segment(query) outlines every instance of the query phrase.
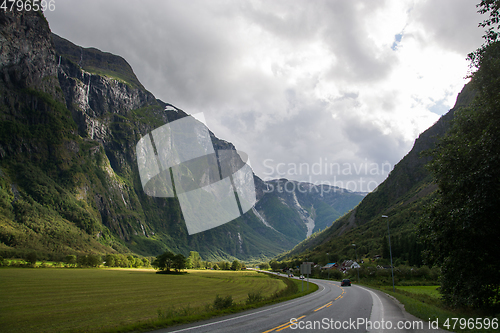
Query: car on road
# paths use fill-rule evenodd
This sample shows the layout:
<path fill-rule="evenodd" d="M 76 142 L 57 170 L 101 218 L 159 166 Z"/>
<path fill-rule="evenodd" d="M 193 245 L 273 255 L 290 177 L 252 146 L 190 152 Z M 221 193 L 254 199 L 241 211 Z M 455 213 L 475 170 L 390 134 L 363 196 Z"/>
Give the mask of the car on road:
<path fill-rule="evenodd" d="M 341 282 L 341 286 L 351 286 L 351 281 L 348 279 L 343 279 Z"/>
<path fill-rule="evenodd" d="M 293 274 L 289 274 L 288 277 L 290 277 L 290 278 L 295 276 Z"/>
<path fill-rule="evenodd" d="M 304 279 L 304 276 L 302 275 L 301 274 L 299 278 L 301 279 Z"/>

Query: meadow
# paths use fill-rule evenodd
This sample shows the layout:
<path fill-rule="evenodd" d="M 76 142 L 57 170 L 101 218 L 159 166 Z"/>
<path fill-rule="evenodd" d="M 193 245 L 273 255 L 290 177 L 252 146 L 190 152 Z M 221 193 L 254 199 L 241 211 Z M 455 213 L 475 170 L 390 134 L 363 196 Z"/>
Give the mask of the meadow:
<path fill-rule="evenodd" d="M 118 269 L 12 268 L 0 269 L 0 324 L 3 332 L 68 332 L 111 330 L 137 323 L 157 320 L 159 312 L 171 309 L 201 309 L 214 302 L 216 295 L 224 297 L 231 295 L 235 303 L 245 303 L 249 293 L 260 292 L 262 296 L 267 297 L 285 288 L 286 284 L 282 280 L 252 271 L 230 271 L 190 270 L 185 275 L 167 275 L 157 274 L 151 269 Z"/>
<path fill-rule="evenodd" d="M 393 296 L 404 305 L 405 310 L 419 318 L 428 321 L 438 321 L 440 328 L 450 330 L 454 332 L 498 332 L 498 324 L 500 320 L 500 315 L 492 317 L 478 311 L 455 309 L 447 308 L 442 301 L 439 291 L 439 286 L 436 285 L 432 286 L 396 286 L 394 293 L 391 286 L 377 287 L 381 290 Z M 494 319 L 496 326 L 488 329 L 483 328 L 479 329 L 477 324 L 475 324 L 477 319 L 483 323 L 492 321 Z M 462 329 L 459 324 L 451 330 L 455 319 L 469 323 L 470 327 L 465 326 Z M 445 323 L 451 325 L 446 328 Z"/>

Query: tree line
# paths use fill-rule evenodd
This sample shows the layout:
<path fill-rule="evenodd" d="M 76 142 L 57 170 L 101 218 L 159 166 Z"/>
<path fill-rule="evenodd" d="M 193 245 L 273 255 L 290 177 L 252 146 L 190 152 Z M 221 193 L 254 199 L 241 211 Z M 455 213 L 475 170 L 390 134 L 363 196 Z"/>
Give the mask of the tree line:
<path fill-rule="evenodd" d="M 160 271 L 170 272 L 171 271 L 179 272 L 184 269 L 202 269 L 225 270 L 231 270 L 235 271 L 239 270 L 246 269 L 245 264 L 236 259 L 231 262 L 225 261 L 214 262 L 208 261 L 203 261 L 199 253 L 192 250 L 187 258 L 181 254 L 175 254 L 168 250 L 156 257 L 156 258 L 151 264 L 152 266 Z"/>

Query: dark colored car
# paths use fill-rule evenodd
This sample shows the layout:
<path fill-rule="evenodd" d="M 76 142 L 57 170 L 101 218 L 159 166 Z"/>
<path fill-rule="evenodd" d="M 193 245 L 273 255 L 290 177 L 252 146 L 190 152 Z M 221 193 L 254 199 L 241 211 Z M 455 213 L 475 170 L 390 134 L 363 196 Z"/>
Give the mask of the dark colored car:
<path fill-rule="evenodd" d="M 341 286 L 351 286 L 351 281 L 348 279 L 343 279 L 341 282 Z"/>

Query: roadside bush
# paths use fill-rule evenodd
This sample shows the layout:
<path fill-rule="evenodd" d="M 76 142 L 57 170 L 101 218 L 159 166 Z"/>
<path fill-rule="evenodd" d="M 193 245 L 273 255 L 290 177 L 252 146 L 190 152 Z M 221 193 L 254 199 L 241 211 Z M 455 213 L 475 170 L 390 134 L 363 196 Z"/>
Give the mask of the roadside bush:
<path fill-rule="evenodd" d="M 341 271 L 334 269 L 335 270 L 331 270 L 329 276 L 330 274 L 330 278 L 334 280 L 341 280 L 344 276 L 344 275 Z"/>
<path fill-rule="evenodd" d="M 429 267 L 424 265 L 425 266 L 422 266 L 416 270 L 415 271 L 415 275 L 419 277 L 427 278 L 431 277 L 430 276 L 431 271 L 430 271 Z"/>
<path fill-rule="evenodd" d="M 233 299 L 231 295 L 225 296 L 227 297 L 222 297 L 218 295 L 216 295 L 216 297 L 213 303 L 213 308 L 216 310 L 220 310 L 228 308 L 232 306 L 233 306 Z"/>
<path fill-rule="evenodd" d="M 392 274 L 391 269 L 378 269 L 376 273 L 376 276 L 379 277 L 390 277 Z"/>
<path fill-rule="evenodd" d="M 265 298 L 261 295 L 263 294 L 259 291 L 258 292 L 254 292 L 248 293 L 248 297 L 246 301 L 246 305 L 251 304 L 257 303 L 263 300 Z"/>
<path fill-rule="evenodd" d="M 167 310 L 157 309 L 158 319 L 162 320 L 171 319 L 178 317 L 183 317 L 198 314 L 200 309 L 195 308 L 191 308 L 190 304 L 187 304 L 187 305 L 176 309 L 170 306 Z"/>

